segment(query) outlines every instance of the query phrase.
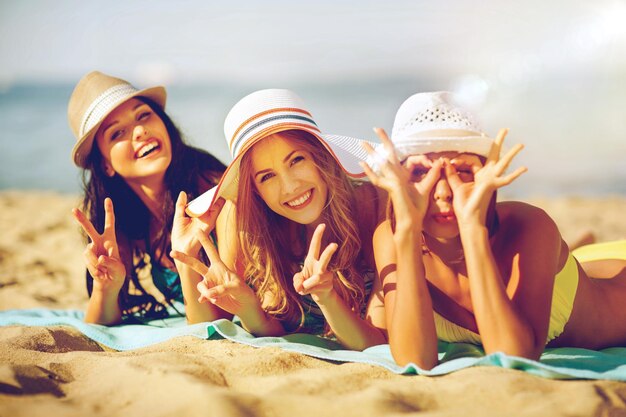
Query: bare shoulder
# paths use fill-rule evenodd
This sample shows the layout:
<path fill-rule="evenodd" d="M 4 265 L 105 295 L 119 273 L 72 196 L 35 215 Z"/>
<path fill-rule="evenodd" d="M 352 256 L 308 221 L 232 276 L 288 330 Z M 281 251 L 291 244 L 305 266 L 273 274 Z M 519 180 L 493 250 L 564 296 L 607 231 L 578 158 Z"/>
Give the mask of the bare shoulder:
<path fill-rule="evenodd" d="M 521 226 L 522 227 L 536 226 L 556 227 L 554 220 L 542 209 L 527 203 L 518 201 L 508 201 L 504 202 L 501 202 L 496 205 L 496 209 L 501 223 L 503 225 Z"/>
<path fill-rule="evenodd" d="M 523 248 L 536 250 L 549 248 L 560 248 L 562 239 L 557 226 L 553 219 L 542 209 L 527 203 L 518 201 L 499 202 L 496 207 L 499 219 L 499 227 L 496 237 L 502 243 L 517 250 Z"/>

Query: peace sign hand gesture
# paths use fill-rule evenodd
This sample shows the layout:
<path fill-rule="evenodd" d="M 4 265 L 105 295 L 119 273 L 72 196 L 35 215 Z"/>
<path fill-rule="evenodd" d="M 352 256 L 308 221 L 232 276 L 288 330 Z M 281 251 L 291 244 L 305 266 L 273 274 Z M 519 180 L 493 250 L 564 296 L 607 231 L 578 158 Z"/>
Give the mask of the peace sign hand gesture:
<path fill-rule="evenodd" d="M 112 200 L 110 198 L 106 198 L 104 203 L 105 213 L 104 229 L 102 234 L 98 233 L 91 222 L 82 211 L 76 208 L 72 210 L 73 216 L 91 240 L 84 252 L 84 256 L 87 268 L 94 281 L 94 290 L 98 290 L 103 292 L 114 291 L 119 292 L 124 282 L 126 275 L 126 270 L 119 253 L 115 230 L 115 218 Z"/>
<path fill-rule="evenodd" d="M 335 243 L 329 244 L 319 256 L 321 247 L 322 237 L 326 227 L 325 224 L 320 224 L 316 228 L 313 234 L 307 256 L 306 256 L 302 270 L 294 275 L 293 282 L 295 290 L 301 295 L 311 294 L 314 301 L 319 304 L 323 304 L 334 291 L 333 281 L 334 273 L 327 270 L 329 262 L 339 246 Z"/>
<path fill-rule="evenodd" d="M 426 214 L 431 190 L 439 178 L 441 173 L 442 164 L 441 160 L 431 161 L 424 155 L 415 155 L 408 157 L 403 167 L 391 141 L 384 130 L 380 128 L 374 128 L 381 141 L 385 152 L 387 156 L 381 164 L 378 174 L 373 171 L 370 166 L 362 161 L 361 165 L 369 179 L 374 185 L 387 191 L 392 201 L 396 219 L 398 225 L 405 221 L 409 222 L 416 221 L 421 225 Z M 369 144 L 364 143 L 364 148 L 370 155 L 380 157 Z"/>
<path fill-rule="evenodd" d="M 206 265 L 194 257 L 179 251 L 173 250 L 170 255 L 176 260 L 185 264 L 205 278 L 196 286 L 200 294 L 198 302 L 208 301 L 225 311 L 232 314 L 237 315 L 241 318 L 249 312 L 258 310 L 260 303 L 254 291 L 233 271 L 224 264 L 215 246 L 204 232 L 198 232 L 196 236 L 209 258 L 210 266 Z"/>
<path fill-rule="evenodd" d="M 488 206 L 494 191 L 502 187 L 510 184 L 528 169 L 524 167 L 520 167 L 508 175 L 503 175 L 514 158 L 523 148 L 523 144 L 517 144 L 502 157 L 500 155 L 504 139 L 508 133 L 508 129 L 500 129 L 483 167 L 474 167 L 474 180 L 465 182 L 460 178 L 454 165 L 454 161 L 445 161 L 445 171 L 448 181 L 453 193 L 453 208 L 460 225 L 475 224 L 485 225 Z"/>

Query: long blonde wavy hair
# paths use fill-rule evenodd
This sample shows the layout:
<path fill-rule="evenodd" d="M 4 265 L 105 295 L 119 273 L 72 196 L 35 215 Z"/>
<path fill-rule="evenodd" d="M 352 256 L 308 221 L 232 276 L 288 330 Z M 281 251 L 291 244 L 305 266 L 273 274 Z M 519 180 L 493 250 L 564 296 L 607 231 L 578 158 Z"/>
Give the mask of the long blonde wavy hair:
<path fill-rule="evenodd" d="M 273 212 L 262 199 L 256 189 L 253 179 L 251 152 L 247 152 L 242 158 L 239 172 L 237 229 L 239 233 L 239 241 L 245 265 L 245 276 L 262 303 L 266 312 L 282 321 L 288 331 L 303 330 L 305 314 L 300 296 L 293 287 L 293 276 L 300 270 L 310 244 L 306 240 L 305 226 L 292 221 Z M 336 242 L 339 246 L 329 265 L 329 270 L 335 275 L 334 288 L 351 309 L 359 314 L 365 301 L 364 280 L 358 267 L 361 263 L 361 240 L 356 222 L 358 214 L 355 202 L 354 184 L 347 176 L 333 157 L 314 135 L 298 130 L 289 130 L 278 133 L 282 137 L 297 143 L 299 148 L 309 152 L 328 189 L 327 201 L 321 215 L 321 221 L 326 224 L 324 242 Z"/>

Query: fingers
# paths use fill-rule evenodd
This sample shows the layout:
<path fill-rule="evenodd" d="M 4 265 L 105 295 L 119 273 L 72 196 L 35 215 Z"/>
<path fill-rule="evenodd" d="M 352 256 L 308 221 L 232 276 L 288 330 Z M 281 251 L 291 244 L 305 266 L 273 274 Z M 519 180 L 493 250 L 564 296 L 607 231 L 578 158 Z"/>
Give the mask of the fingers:
<path fill-rule="evenodd" d="M 457 172 L 455 167 L 450 163 L 448 161 L 444 161 L 445 172 L 448 182 L 450 186 L 453 191 L 461 185 L 464 183 L 459 176 Z"/>
<path fill-rule="evenodd" d="M 184 218 L 185 216 L 185 207 L 187 203 L 187 196 L 185 192 L 181 191 L 178 196 L 177 201 L 176 199 L 174 218 L 177 219 Z"/>
<path fill-rule="evenodd" d="M 299 294 L 303 289 L 303 285 L 302 285 L 305 279 L 304 275 L 300 272 L 299 272 L 294 275 L 293 282 L 294 288 Z"/>
<path fill-rule="evenodd" d="M 506 170 L 514 158 L 525 146 L 521 144 L 516 144 L 513 148 L 508 151 L 501 159 L 498 164 L 499 169 L 498 172 L 500 174 L 506 171 Z"/>
<path fill-rule="evenodd" d="M 98 259 L 97 267 L 98 271 L 102 272 L 106 278 L 113 281 L 115 277 L 113 276 L 112 272 L 116 270 L 118 266 L 118 261 L 108 256 L 101 255 Z"/>
<path fill-rule="evenodd" d="M 387 159 L 396 165 L 399 161 L 396 153 L 395 148 L 384 129 L 375 127 L 374 131 L 379 137 L 384 148 L 388 154 Z"/>
<path fill-rule="evenodd" d="M 330 272 L 324 272 L 326 273 L 316 274 L 312 276 L 308 279 L 303 282 L 303 287 L 299 294 L 304 295 L 313 293 L 327 289 L 333 286 L 333 282 L 334 274 Z"/>
<path fill-rule="evenodd" d="M 325 231 L 326 225 L 322 223 L 317 226 L 313 234 L 309 248 L 308 255 L 307 253 L 307 258 L 317 260 L 318 258 L 321 247 L 321 243 L 324 231 Z"/>
<path fill-rule="evenodd" d="M 197 237 L 208 256 L 211 265 L 222 264 L 223 263 L 215 246 L 211 240 L 206 233 L 201 231 L 197 233 Z"/>
<path fill-rule="evenodd" d="M 119 257 L 118 249 L 116 243 L 113 242 L 109 240 L 106 240 L 103 245 L 109 257 Z"/>
<path fill-rule="evenodd" d="M 317 267 L 317 272 L 320 273 L 326 272 L 328 266 L 332 257 L 338 248 L 337 243 L 330 243 L 325 249 L 321 255 L 318 262 Z"/>
<path fill-rule="evenodd" d="M 372 184 L 378 187 L 380 187 L 381 186 L 379 177 L 371 168 L 368 164 L 360 160 L 359 164 L 368 178 Z M 365 148 L 365 143 L 364 146 Z"/>
<path fill-rule="evenodd" d="M 212 296 L 211 288 L 206 280 L 201 280 L 197 285 L 197 289 L 200 294 L 200 298 L 199 296 L 198 301 L 200 303 L 206 301 L 213 303 L 217 300 L 213 297 Z"/>
<path fill-rule="evenodd" d="M 362 142 L 362 146 L 366 151 L 368 154 L 374 156 L 376 153 L 375 149 L 367 142 Z"/>
<path fill-rule="evenodd" d="M 105 214 L 105 219 L 104 226 L 105 230 L 111 230 L 114 234 L 115 228 L 115 216 L 114 211 L 113 204 L 111 199 L 107 197 L 104 202 Z"/>
<path fill-rule="evenodd" d="M 439 179 L 441 175 L 441 170 L 443 163 L 443 159 L 438 159 L 432 162 L 429 170 L 426 175 L 419 184 L 420 185 L 419 190 L 424 195 L 430 195 L 430 192 Z"/>
<path fill-rule="evenodd" d="M 411 155 L 405 160 L 404 165 L 410 170 L 417 166 L 422 166 L 428 168 L 432 168 L 433 162 L 426 155 L 420 154 L 418 155 Z"/>
<path fill-rule="evenodd" d="M 494 142 L 491 147 L 490 151 L 488 155 L 487 161 L 498 161 L 503 143 L 505 138 L 508 133 L 509 129 L 505 128 L 499 130 L 498 134 Z"/>
<path fill-rule="evenodd" d="M 497 136 L 495 140 L 496 144 L 501 148 L 505 138 L 507 135 L 509 131 L 509 129 L 507 128 L 503 128 L 501 129 L 500 129 Z"/>
<path fill-rule="evenodd" d="M 450 163 L 455 166 L 463 166 L 470 169 L 474 175 L 484 166 L 481 160 L 478 155 L 463 154 L 459 157 L 456 157 L 450 160 Z"/>
<path fill-rule="evenodd" d="M 76 221 L 82 228 L 92 241 L 96 241 L 100 238 L 100 234 L 96 230 L 91 222 L 87 218 L 81 210 L 74 208 L 72 211 L 73 216 Z"/>
<path fill-rule="evenodd" d="M 188 255 L 182 252 L 177 251 L 173 249 L 170 253 L 170 256 L 174 259 L 188 266 L 201 275 L 204 276 L 209 272 L 209 268 L 204 264 L 194 257 Z"/>
<path fill-rule="evenodd" d="M 216 303 L 219 298 L 230 295 L 234 297 L 237 292 L 240 288 L 240 283 L 235 281 L 231 281 L 225 283 L 208 288 L 208 282 L 207 285 L 207 290 L 201 295 L 213 303 Z M 231 294 L 234 292 L 235 294 Z"/>
<path fill-rule="evenodd" d="M 504 177 L 502 177 L 498 185 L 499 186 L 509 185 L 511 183 L 520 176 L 528 170 L 527 167 L 520 167 L 517 169 L 512 173 Z"/>
<path fill-rule="evenodd" d="M 381 139 L 383 150 L 377 149 L 379 150 L 374 149 L 369 143 L 362 143 L 363 148 L 373 160 L 375 165 L 381 170 L 386 166 L 390 164 L 399 166 L 400 162 L 392 142 L 391 141 L 384 130 L 380 128 L 374 128 L 374 130 Z"/>
<path fill-rule="evenodd" d="M 386 158 L 375 150 L 369 143 L 363 141 L 362 147 L 368 154 L 372 159 L 373 163 L 378 166 L 379 170 L 387 162 Z M 366 174 L 372 183 L 377 186 L 380 186 L 380 180 L 379 176 L 375 173 L 374 169 L 364 162 L 359 162 L 359 164 L 363 169 Z"/>
<path fill-rule="evenodd" d="M 306 294 L 311 289 L 317 286 L 321 283 L 322 279 L 320 274 L 315 274 L 310 278 L 306 280 L 303 282 L 303 286 L 302 295 Z"/>
<path fill-rule="evenodd" d="M 105 272 L 98 269 L 98 257 L 95 252 L 95 244 L 91 243 L 87 245 L 87 246 L 83 254 L 86 266 L 90 273 L 94 278 L 102 276 Z"/>

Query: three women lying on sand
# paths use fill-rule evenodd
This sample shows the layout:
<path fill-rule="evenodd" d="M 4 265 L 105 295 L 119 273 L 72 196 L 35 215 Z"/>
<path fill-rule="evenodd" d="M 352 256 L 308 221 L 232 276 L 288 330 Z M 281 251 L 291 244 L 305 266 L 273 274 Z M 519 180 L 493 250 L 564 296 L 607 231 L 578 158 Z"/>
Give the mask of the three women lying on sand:
<path fill-rule="evenodd" d="M 228 114 L 223 128 L 233 160 L 227 167 L 209 153 L 188 146 L 164 110 L 166 94 L 162 87 L 139 90 L 123 80 L 94 71 L 80 80 L 71 97 L 68 110 L 71 127 L 78 141 L 72 152 L 74 163 L 84 169 L 85 187 L 83 210 L 74 209 L 74 216 L 90 239 L 85 251 L 90 299 L 85 321 L 112 325 L 133 317 L 163 317 L 184 299 L 187 321 L 194 323 L 238 316 L 243 327 L 255 336 L 274 336 L 292 332 L 308 332 L 335 337 L 347 348 L 358 350 L 387 342 L 398 365 L 413 363 L 426 370 L 437 364 L 437 340 L 481 344 L 486 354 L 498 351 L 537 360 L 545 347 L 568 346 L 596 349 L 626 344 L 626 241 L 588 245 L 571 252 L 554 222 L 543 210 L 522 202 L 496 202 L 497 190 L 514 182 L 526 169 L 522 167 L 506 172 L 523 145 L 504 150 L 505 128 L 493 139 L 484 133 L 470 112 L 458 105 L 450 92 L 422 93 L 409 97 L 398 110 L 390 139 L 382 129 L 375 129 L 382 144 L 322 133 L 301 99 L 290 90 L 260 90 L 241 99 Z M 146 287 L 157 287 L 158 298 Z"/>

